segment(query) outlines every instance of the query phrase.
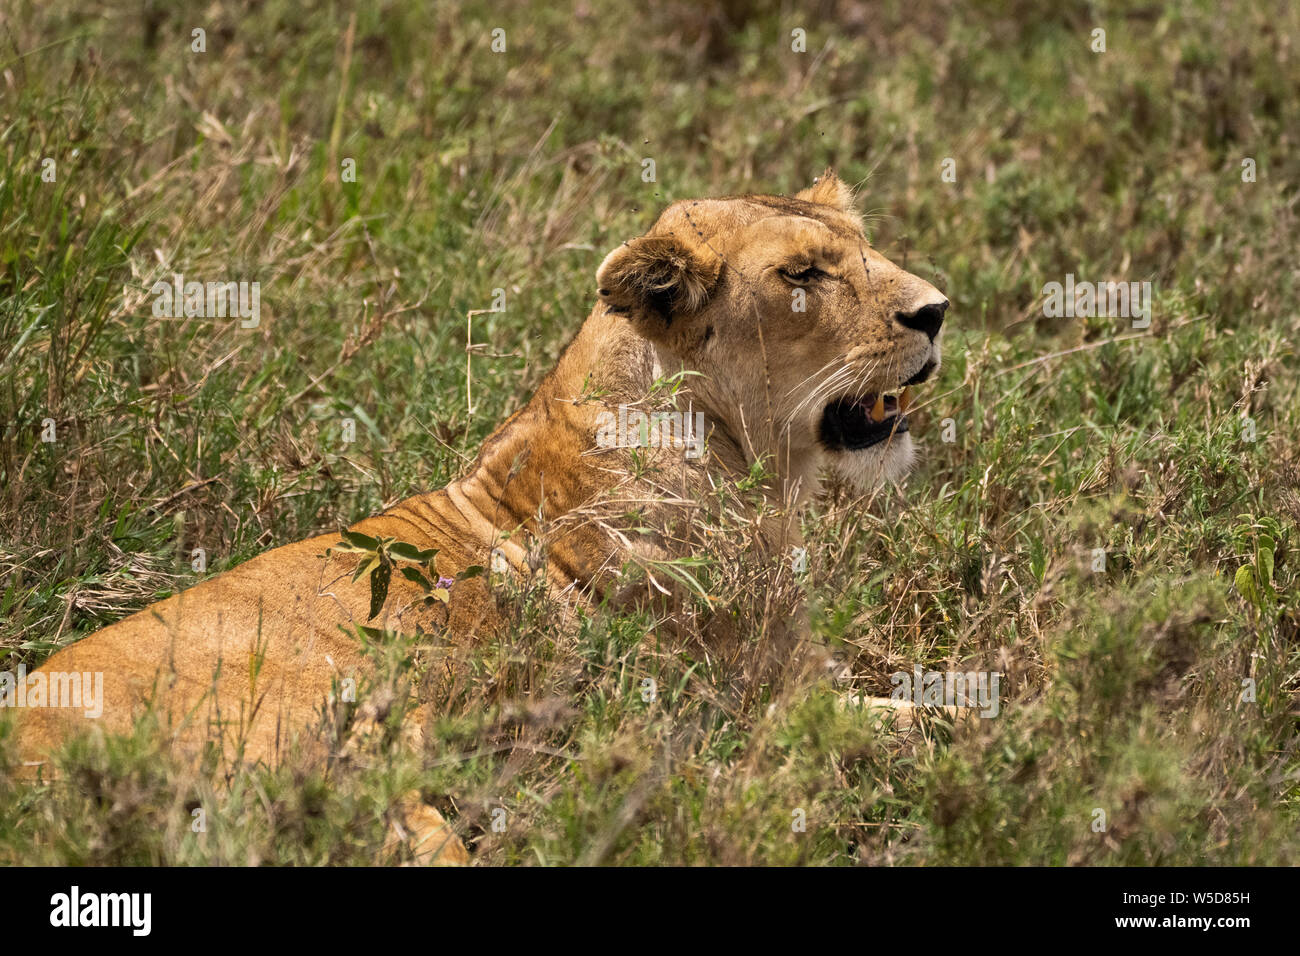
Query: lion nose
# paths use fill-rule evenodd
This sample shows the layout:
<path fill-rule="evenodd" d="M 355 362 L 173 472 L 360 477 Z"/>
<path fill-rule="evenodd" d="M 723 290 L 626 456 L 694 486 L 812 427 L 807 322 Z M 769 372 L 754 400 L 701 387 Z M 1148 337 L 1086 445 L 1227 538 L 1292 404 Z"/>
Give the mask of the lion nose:
<path fill-rule="evenodd" d="M 909 313 L 900 312 L 896 313 L 896 317 L 900 323 L 909 328 L 924 332 L 931 340 L 935 338 L 941 327 L 944 313 L 949 305 L 949 301 L 945 300 L 941 302 L 929 304 Z"/>

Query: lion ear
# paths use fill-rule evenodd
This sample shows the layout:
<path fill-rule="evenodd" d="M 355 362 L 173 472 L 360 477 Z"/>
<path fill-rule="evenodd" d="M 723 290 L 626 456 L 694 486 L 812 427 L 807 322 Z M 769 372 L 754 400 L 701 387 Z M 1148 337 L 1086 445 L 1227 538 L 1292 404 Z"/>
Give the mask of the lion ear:
<path fill-rule="evenodd" d="M 696 311 L 705 304 L 712 292 L 720 271 L 720 260 L 705 248 L 689 248 L 674 235 L 652 235 L 630 240 L 608 254 L 597 271 L 598 295 L 612 312 L 626 315 L 647 334 L 667 329 L 676 317 Z"/>
<path fill-rule="evenodd" d="M 852 189 L 839 178 L 832 169 L 828 168 L 822 175 L 815 180 L 812 186 L 797 193 L 795 198 L 816 204 L 831 206 L 851 215 L 858 213 Z"/>

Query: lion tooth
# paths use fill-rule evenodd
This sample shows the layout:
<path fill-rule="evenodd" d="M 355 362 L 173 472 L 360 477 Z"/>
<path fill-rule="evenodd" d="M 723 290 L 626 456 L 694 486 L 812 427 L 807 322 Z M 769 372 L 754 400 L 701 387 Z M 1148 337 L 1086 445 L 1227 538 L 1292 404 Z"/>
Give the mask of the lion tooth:
<path fill-rule="evenodd" d="M 871 416 L 872 420 L 878 422 L 883 421 L 885 416 L 884 407 L 884 397 L 882 392 L 878 397 L 871 411 Z"/>
<path fill-rule="evenodd" d="M 911 404 L 911 387 L 907 385 L 904 389 L 898 399 L 899 415 L 906 413 Z"/>

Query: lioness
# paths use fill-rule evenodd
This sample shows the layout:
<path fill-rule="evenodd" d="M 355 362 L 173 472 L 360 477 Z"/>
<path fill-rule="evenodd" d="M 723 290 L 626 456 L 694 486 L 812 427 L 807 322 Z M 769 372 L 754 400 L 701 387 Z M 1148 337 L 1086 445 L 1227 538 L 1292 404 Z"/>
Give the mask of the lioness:
<path fill-rule="evenodd" d="M 78 710 L 52 707 L 25 711 L 19 729 L 20 752 L 33 766 L 78 725 L 122 731 L 149 701 L 180 746 L 192 745 L 216 732 L 247 761 L 275 761 L 295 730 L 306 727 L 340 680 L 366 671 L 356 628 L 362 625 L 468 643 L 498 625 L 491 573 L 456 580 L 470 566 L 504 566 L 517 575 L 544 574 L 551 590 L 571 608 L 617 597 L 624 563 L 673 557 L 673 537 L 630 535 L 609 520 L 569 520 L 616 487 L 623 500 L 691 499 L 725 476 L 746 476 L 757 461 L 777 477 L 765 487 L 783 519 L 764 529 L 764 539 L 778 552 L 800 544 L 794 509 L 817 490 L 824 465 L 861 487 L 903 475 L 913 460 L 907 413 L 911 385 L 926 381 L 940 364 L 939 332 L 948 301 L 937 289 L 871 250 L 848 188 L 829 171 L 793 198 L 760 195 L 673 203 L 647 234 L 613 249 L 597 270 L 598 303 L 533 398 L 490 436 L 468 474 L 441 490 L 418 495 L 352 526 L 350 531 L 437 551 L 435 567 L 447 601 L 431 601 L 419 583 L 395 574 L 383 604 L 372 616 L 370 580 L 353 580 L 358 555 L 328 551 L 340 541 L 336 532 L 280 547 L 153 605 L 58 652 L 39 669 L 45 673 L 103 672 L 103 721 L 88 722 Z M 665 379 L 684 371 L 673 405 L 704 424 L 708 455 L 699 459 L 659 441 L 656 471 L 627 466 L 629 435 L 621 423 Z M 441 861 L 463 861 L 466 852 L 430 807 L 421 821 Z"/>

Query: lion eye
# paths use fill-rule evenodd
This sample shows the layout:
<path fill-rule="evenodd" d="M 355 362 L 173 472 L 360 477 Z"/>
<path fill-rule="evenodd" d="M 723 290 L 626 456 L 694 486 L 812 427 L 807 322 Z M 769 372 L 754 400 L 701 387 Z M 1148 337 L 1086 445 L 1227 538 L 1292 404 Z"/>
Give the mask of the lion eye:
<path fill-rule="evenodd" d="M 783 278 L 797 285 L 807 284 L 826 275 L 824 271 L 814 266 L 811 266 L 803 269 L 781 268 L 778 271 Z"/>

